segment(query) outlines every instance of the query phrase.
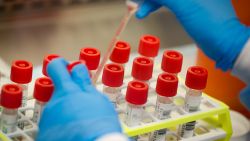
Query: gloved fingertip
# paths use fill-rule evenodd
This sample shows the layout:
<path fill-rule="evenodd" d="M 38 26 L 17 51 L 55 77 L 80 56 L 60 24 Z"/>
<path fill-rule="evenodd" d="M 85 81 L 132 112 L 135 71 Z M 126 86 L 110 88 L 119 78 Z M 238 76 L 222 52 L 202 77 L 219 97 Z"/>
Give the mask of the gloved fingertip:
<path fill-rule="evenodd" d="M 59 87 L 63 85 L 62 84 L 66 81 L 71 81 L 71 78 L 69 73 L 67 69 L 68 62 L 63 58 L 58 58 L 53 60 L 48 64 L 47 69 L 47 71 L 49 76 L 52 80 L 55 86 L 55 87 Z"/>
<path fill-rule="evenodd" d="M 62 67 L 60 66 L 67 66 L 68 63 L 67 62 L 64 58 L 58 58 L 54 59 L 48 64 L 47 69 L 48 75 L 51 76 L 49 75 L 53 76 L 54 72 L 54 68 L 55 70 L 58 66 Z"/>
<path fill-rule="evenodd" d="M 89 72 L 86 66 L 87 65 L 79 64 L 75 66 L 74 67 L 71 72 L 72 78 L 74 82 L 76 82 L 77 85 L 83 90 L 87 91 L 90 88 L 88 87 L 92 87 L 92 83 Z"/>
<path fill-rule="evenodd" d="M 162 6 L 158 3 L 154 1 L 150 0 L 145 0 L 144 3 L 142 3 L 136 13 L 136 17 L 139 19 L 142 19 L 146 17 L 152 12 L 153 12 L 161 7 Z"/>
<path fill-rule="evenodd" d="M 141 19 L 146 18 L 144 17 L 148 16 L 148 13 L 146 13 L 143 11 L 142 11 L 139 9 L 136 13 L 136 18 Z"/>

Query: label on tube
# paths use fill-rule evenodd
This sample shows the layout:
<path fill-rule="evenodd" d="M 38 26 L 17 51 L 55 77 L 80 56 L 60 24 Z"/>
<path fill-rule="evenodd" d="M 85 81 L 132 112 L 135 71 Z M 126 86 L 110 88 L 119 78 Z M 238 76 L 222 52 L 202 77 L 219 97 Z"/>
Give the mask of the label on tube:
<path fill-rule="evenodd" d="M 33 122 L 38 123 L 39 123 L 41 115 L 41 114 L 43 111 L 44 107 L 41 105 L 36 103 L 34 108 L 34 112 L 33 119 L 32 117 Z"/>
<path fill-rule="evenodd" d="M 1 131 L 4 133 L 11 133 L 15 131 L 17 123 L 17 115 L 12 115 L 2 114 L 1 117 L 1 124 L 0 122 Z"/>
<path fill-rule="evenodd" d="M 192 137 L 194 134 L 194 130 L 196 122 L 197 121 L 191 121 L 193 122 L 189 122 L 179 126 L 181 127 L 179 128 L 180 130 L 180 136 L 184 138 Z"/>

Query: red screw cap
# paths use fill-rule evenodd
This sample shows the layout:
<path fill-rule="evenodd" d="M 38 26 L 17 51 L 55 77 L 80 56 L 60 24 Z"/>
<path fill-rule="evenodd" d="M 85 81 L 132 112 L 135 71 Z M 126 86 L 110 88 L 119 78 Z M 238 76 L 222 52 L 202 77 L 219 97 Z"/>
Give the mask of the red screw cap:
<path fill-rule="evenodd" d="M 127 42 L 123 41 L 118 41 L 116 44 L 114 49 L 110 57 L 110 60 L 114 62 L 115 63 L 123 64 L 128 62 L 131 48 L 129 44 Z"/>
<path fill-rule="evenodd" d="M 11 72 L 11 76 L 10 76 L 12 81 L 17 83 L 24 84 L 29 83 L 32 79 L 32 75 L 33 67 L 32 63 L 29 62 L 24 60 L 17 60 L 12 63 Z"/>
<path fill-rule="evenodd" d="M 176 95 L 177 93 L 178 83 L 178 79 L 175 75 L 166 73 L 163 73 L 158 76 L 156 87 L 156 91 L 159 95 L 167 97 L 172 97 Z"/>
<path fill-rule="evenodd" d="M 86 64 L 84 60 L 77 60 L 79 61 L 75 61 L 68 65 L 67 68 L 70 73 L 74 67 L 79 64 L 87 65 Z"/>
<path fill-rule="evenodd" d="M 45 76 L 48 76 L 47 71 L 47 66 L 52 60 L 61 57 L 58 55 L 54 54 L 50 54 L 46 56 L 45 56 L 43 61 L 43 65 L 42 72 Z"/>
<path fill-rule="evenodd" d="M 121 65 L 115 64 L 108 64 L 104 66 L 103 74 L 102 77 L 102 81 L 104 85 L 111 87 L 120 87 L 123 83 L 124 73 L 124 69 Z"/>
<path fill-rule="evenodd" d="M 177 74 L 177 73 L 181 72 L 182 65 L 183 61 L 183 56 L 180 52 L 172 50 L 167 50 L 169 51 L 165 51 L 163 55 L 161 67 L 164 72 L 173 73 Z"/>
<path fill-rule="evenodd" d="M 202 67 L 196 66 L 192 66 L 194 67 L 190 67 L 187 72 L 186 79 L 185 83 L 187 87 L 192 88 L 190 89 L 202 90 L 206 88 L 207 80 L 208 76 L 208 72 L 207 69 L 206 69 Z"/>
<path fill-rule="evenodd" d="M 99 64 L 100 60 L 100 51 L 98 49 L 94 48 L 82 48 L 80 52 L 80 55 L 79 60 L 84 60 L 86 62 L 86 66 L 87 66 L 89 70 L 96 70 Z"/>
<path fill-rule="evenodd" d="M 1 100 L 0 98 L 1 104 L 2 106 L 6 108 L 12 109 L 16 109 L 20 107 L 22 102 L 22 88 L 20 86 L 13 84 L 6 84 L 2 86 L 1 95 Z"/>
<path fill-rule="evenodd" d="M 126 101 L 132 104 L 138 105 L 142 105 L 146 103 L 147 102 L 148 92 L 148 85 L 146 83 L 138 81 L 132 81 L 128 83 L 126 94 Z"/>
<path fill-rule="evenodd" d="M 150 79 L 151 77 L 152 79 L 153 67 L 153 61 L 151 59 L 144 57 L 138 57 L 134 59 L 133 64 L 132 71 L 132 75 L 135 79 L 143 81 L 146 81 Z"/>
<path fill-rule="evenodd" d="M 149 57 L 155 57 L 159 54 L 158 53 L 160 46 L 160 39 L 158 37 L 151 35 L 145 35 L 140 38 L 139 49 L 139 53 L 144 56 Z"/>
<path fill-rule="evenodd" d="M 43 102 L 48 102 L 50 99 L 52 95 L 54 88 L 53 83 L 51 79 L 47 77 L 40 77 L 42 78 L 38 78 L 35 83 L 35 86 L 33 95 L 36 100 Z"/>

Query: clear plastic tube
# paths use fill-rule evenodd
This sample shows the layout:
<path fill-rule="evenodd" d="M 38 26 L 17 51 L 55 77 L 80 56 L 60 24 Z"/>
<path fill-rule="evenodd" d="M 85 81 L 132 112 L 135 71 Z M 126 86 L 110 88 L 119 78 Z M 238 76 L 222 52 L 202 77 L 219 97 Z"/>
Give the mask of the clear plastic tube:
<path fill-rule="evenodd" d="M 33 122 L 37 124 L 39 123 L 41 115 L 44 109 L 44 107 L 46 103 L 44 102 L 43 102 L 36 100 L 35 102 L 34 111 L 32 119 Z"/>
<path fill-rule="evenodd" d="M 90 70 L 89 73 L 90 77 L 92 78 L 96 71 L 97 70 Z"/>
<path fill-rule="evenodd" d="M 157 100 L 155 110 L 155 115 L 158 119 L 163 120 L 169 118 L 170 118 L 170 114 L 174 107 L 175 106 L 173 102 L 172 97 L 166 97 L 158 95 L 157 98 Z"/>
<path fill-rule="evenodd" d="M 22 88 L 23 92 L 22 100 L 22 104 L 21 107 L 26 107 L 27 106 L 28 96 L 28 84 L 23 84 L 15 83 L 18 85 Z M 18 127 L 22 129 L 23 127 L 24 129 L 25 123 L 23 122 L 19 122 L 18 125 Z M 26 112 L 25 111 L 21 112 L 25 115 Z"/>
<path fill-rule="evenodd" d="M 128 102 L 127 104 L 126 115 L 125 122 L 128 126 L 132 126 L 131 127 L 140 125 L 141 119 L 142 121 L 142 116 L 144 111 L 142 110 L 144 110 L 144 106 L 142 105 L 138 105 L 132 104 Z M 131 141 L 135 141 L 139 140 L 139 136 L 135 136 L 130 138 Z"/>
<path fill-rule="evenodd" d="M 144 57 L 150 59 L 154 62 L 155 58 L 156 57 L 148 57 L 140 54 L 141 57 Z"/>
<path fill-rule="evenodd" d="M 185 98 L 185 103 L 184 107 L 185 111 L 189 112 L 193 112 L 198 111 L 201 103 L 202 94 L 202 90 L 196 90 L 188 88 L 187 91 Z M 192 137 L 194 134 L 194 132 L 196 121 L 191 121 L 193 122 L 190 122 L 183 124 L 179 126 L 179 130 L 178 133 L 181 137 L 186 138 Z"/>
<path fill-rule="evenodd" d="M 143 82 L 149 85 L 147 86 L 150 86 L 150 80 L 138 80 L 140 79 L 133 78 L 133 81 L 138 81 Z"/>
<path fill-rule="evenodd" d="M 126 66 L 125 62 L 124 64 L 118 63 L 111 61 L 110 60 L 111 63 L 121 65 L 124 69 Z"/>
<path fill-rule="evenodd" d="M 18 85 L 22 88 L 23 92 L 22 101 L 22 107 L 25 107 L 27 105 L 28 95 L 28 84 L 23 84 L 15 83 Z"/>
<path fill-rule="evenodd" d="M 3 111 L 2 112 L 0 122 L 1 120 L 0 125 L 1 131 L 4 133 L 11 133 L 16 131 L 17 122 L 18 114 L 18 109 L 13 109 L 3 108 Z"/>
<path fill-rule="evenodd" d="M 128 126 L 132 126 L 131 127 L 140 125 L 141 119 L 142 121 L 142 117 L 144 110 L 143 108 L 145 107 L 142 105 L 137 105 L 129 103 L 127 103 L 126 115 L 125 122 Z"/>
<path fill-rule="evenodd" d="M 178 73 L 171 73 L 163 71 L 162 72 L 162 73 L 166 73 L 177 76 L 178 78 Z"/>
<path fill-rule="evenodd" d="M 174 107 L 175 106 L 173 102 L 172 97 L 166 97 L 158 95 L 157 98 L 157 100 L 155 110 L 155 115 L 158 119 L 163 120 L 169 118 L 170 118 L 170 114 Z M 167 129 L 162 129 L 151 133 L 150 136 L 149 141 L 165 141 L 166 139 L 166 137 Z"/>
<path fill-rule="evenodd" d="M 103 93 L 106 94 L 115 107 L 117 107 L 117 100 L 121 93 L 121 87 L 113 87 L 105 86 L 104 84 L 103 89 Z"/>
<path fill-rule="evenodd" d="M 202 94 L 202 90 L 197 90 L 188 88 L 186 93 L 185 100 L 185 105 L 184 107 L 185 111 L 189 112 L 193 112 L 198 111 L 201 103 Z"/>

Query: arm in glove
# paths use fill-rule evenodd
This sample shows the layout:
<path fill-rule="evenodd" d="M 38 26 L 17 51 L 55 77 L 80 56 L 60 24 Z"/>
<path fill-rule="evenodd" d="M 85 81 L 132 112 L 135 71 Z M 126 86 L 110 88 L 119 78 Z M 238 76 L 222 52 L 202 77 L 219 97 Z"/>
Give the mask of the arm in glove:
<path fill-rule="evenodd" d="M 185 29 L 207 56 L 216 61 L 217 67 L 218 67 L 225 71 L 231 69 L 232 69 L 235 61 L 242 50 L 247 41 L 250 37 L 250 28 L 240 23 L 239 19 L 237 18 L 230 0 L 145 0 L 143 4 L 140 7 L 137 13 L 137 18 L 143 18 L 162 6 L 167 7 L 175 14 L 177 18 L 184 27 Z"/>

